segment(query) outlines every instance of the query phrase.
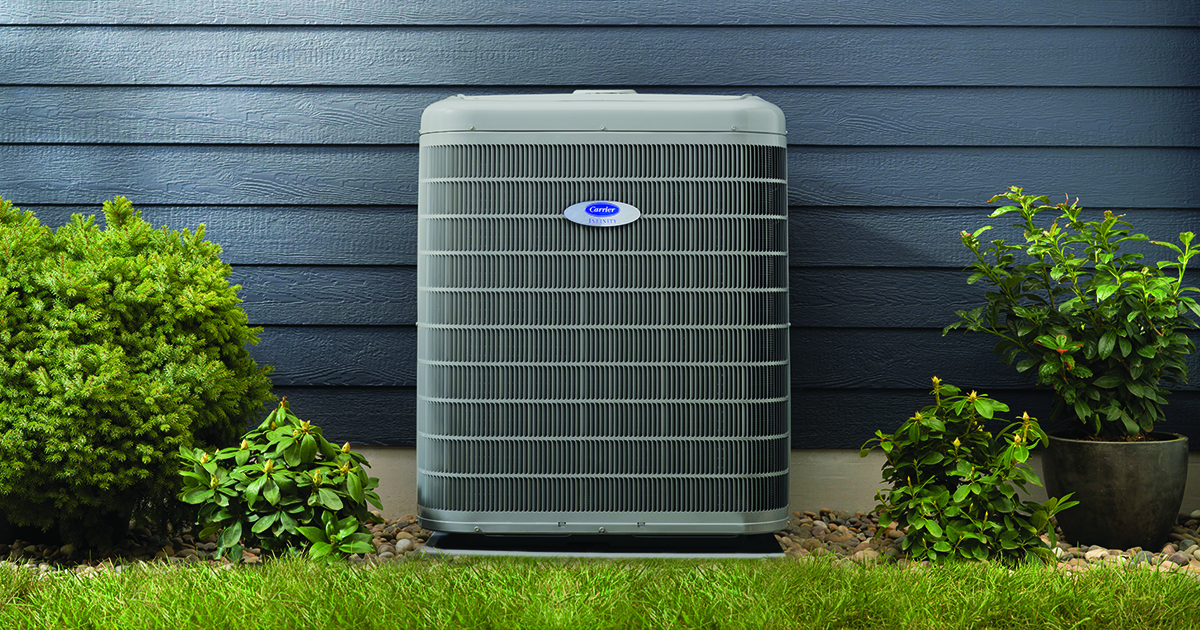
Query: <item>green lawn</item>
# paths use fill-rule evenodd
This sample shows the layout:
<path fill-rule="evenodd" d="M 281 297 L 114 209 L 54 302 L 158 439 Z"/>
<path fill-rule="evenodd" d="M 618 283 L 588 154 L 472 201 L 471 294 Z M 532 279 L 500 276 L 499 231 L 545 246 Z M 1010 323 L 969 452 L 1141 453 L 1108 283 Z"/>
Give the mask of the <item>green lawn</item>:
<path fill-rule="evenodd" d="M 27 569 L 0 568 L 0 628 L 107 628 L 130 630 L 145 628 L 383 628 L 976 628 L 1200 628 L 1200 581 L 1194 575 L 1110 566 L 1075 574 L 1029 566 L 1012 571 L 998 565 L 958 564 L 930 568 L 841 564 L 828 560 L 676 560 L 632 561 L 515 559 L 426 560 L 364 568 L 286 558 L 255 567 L 220 570 L 201 564 L 178 566 L 142 565 L 85 578 L 66 572 L 41 576 Z"/>

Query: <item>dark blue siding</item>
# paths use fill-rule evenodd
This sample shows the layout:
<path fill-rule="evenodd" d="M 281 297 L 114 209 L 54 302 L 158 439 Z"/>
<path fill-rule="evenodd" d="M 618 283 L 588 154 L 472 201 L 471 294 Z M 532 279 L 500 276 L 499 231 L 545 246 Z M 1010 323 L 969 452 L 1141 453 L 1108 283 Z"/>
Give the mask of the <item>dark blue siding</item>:
<path fill-rule="evenodd" d="M 984 201 L 1007 185 L 1081 198 L 1086 207 L 1124 212 L 1154 238 L 1200 228 L 1200 4 L 1188 0 L 1036 3 L 1024 0 L 953 7 L 927 2 L 760 0 L 732 3 L 682 1 L 440 2 L 273 0 L 258 2 L 127 0 L 109 3 L 0 3 L 0 193 L 55 225 L 118 194 L 129 196 L 152 222 L 180 228 L 207 223 L 209 238 L 222 244 L 252 321 L 265 329 L 254 356 L 276 366 L 275 389 L 337 441 L 412 446 L 415 438 L 415 225 L 417 128 L 423 107 L 450 94 L 547 93 L 586 87 L 629 87 L 644 92 L 757 94 L 781 106 L 788 118 L 794 433 L 795 448 L 852 448 L 924 405 L 929 375 L 985 391 L 1019 409 L 1044 415 L 1049 399 L 996 360 L 986 339 L 940 335 L 940 329 L 979 295 L 960 270 L 968 261 L 957 233 L 986 223 Z M 1175 393 L 1166 430 L 1200 430 L 1200 363 L 1192 356 L 1193 383 Z"/>

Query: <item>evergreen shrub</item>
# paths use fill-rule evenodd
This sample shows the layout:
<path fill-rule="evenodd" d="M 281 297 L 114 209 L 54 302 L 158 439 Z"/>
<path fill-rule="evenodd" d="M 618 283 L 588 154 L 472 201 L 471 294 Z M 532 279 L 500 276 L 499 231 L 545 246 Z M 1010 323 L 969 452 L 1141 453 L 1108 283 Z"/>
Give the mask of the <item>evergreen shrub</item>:
<path fill-rule="evenodd" d="M 269 367 L 258 366 L 245 347 L 258 341 L 259 328 L 250 328 L 235 287 L 228 283 L 231 268 L 220 260 L 220 246 L 204 240 L 203 223 L 194 232 L 152 228 L 124 197 L 102 204 L 107 227 L 98 226 L 94 216 L 73 215 L 69 223 L 54 230 L 0 198 L 0 515 L 13 524 L 58 532 L 65 541 L 104 547 L 134 515 L 162 521 L 181 485 L 175 455 L 181 447 L 231 445 L 270 396 Z"/>

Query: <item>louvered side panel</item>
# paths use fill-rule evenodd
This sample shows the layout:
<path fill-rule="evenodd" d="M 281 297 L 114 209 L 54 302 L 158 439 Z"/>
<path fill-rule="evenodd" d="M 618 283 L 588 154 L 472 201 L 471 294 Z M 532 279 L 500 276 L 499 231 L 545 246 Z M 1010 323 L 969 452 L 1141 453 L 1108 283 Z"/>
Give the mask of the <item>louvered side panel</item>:
<path fill-rule="evenodd" d="M 786 178 L 783 147 L 740 144 L 472 144 L 422 147 L 418 263 L 418 437 L 419 499 L 422 512 L 459 520 L 446 529 L 470 532 L 471 521 L 509 522 L 508 531 L 540 531 L 553 522 L 571 532 L 603 518 L 674 527 L 689 519 L 701 525 L 686 532 L 722 531 L 787 507 L 788 401 Z M 563 208 L 587 200 L 621 201 L 641 209 L 641 219 L 617 228 L 593 228 L 564 220 Z"/>

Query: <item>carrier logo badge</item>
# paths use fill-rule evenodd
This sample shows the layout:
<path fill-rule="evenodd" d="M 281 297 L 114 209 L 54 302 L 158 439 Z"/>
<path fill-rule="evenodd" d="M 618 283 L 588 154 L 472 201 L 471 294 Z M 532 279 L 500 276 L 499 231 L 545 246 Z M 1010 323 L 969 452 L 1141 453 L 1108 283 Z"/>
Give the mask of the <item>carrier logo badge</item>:
<path fill-rule="evenodd" d="M 602 227 L 613 227 L 627 224 L 637 220 L 642 214 L 637 207 L 625 203 L 612 201 L 585 201 L 571 205 L 565 209 L 564 215 L 568 220 L 585 226 Z"/>

